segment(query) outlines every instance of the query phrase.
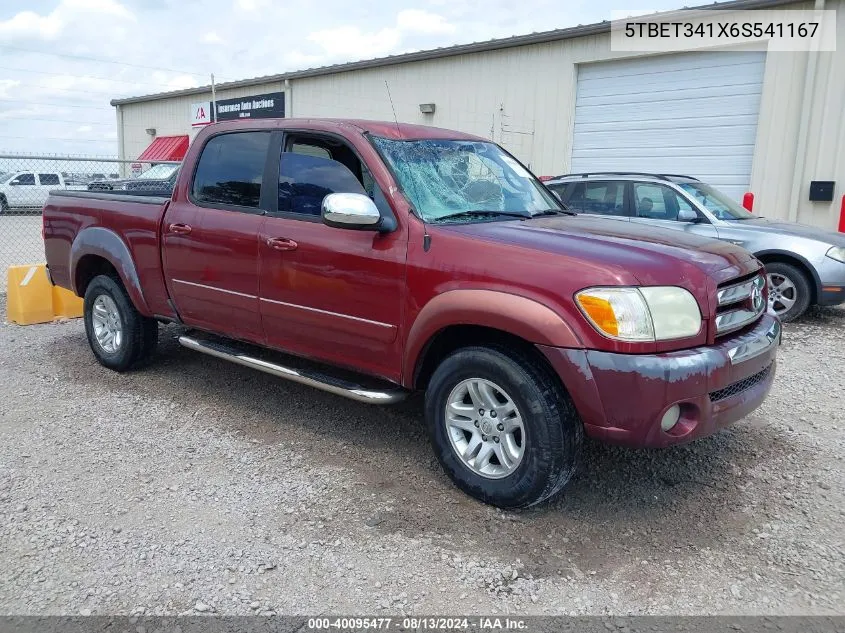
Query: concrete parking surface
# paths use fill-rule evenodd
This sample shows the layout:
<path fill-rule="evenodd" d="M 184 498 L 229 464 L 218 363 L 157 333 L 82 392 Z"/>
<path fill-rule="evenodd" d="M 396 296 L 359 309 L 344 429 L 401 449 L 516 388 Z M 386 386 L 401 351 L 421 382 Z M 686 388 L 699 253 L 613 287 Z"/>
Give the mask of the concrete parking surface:
<path fill-rule="evenodd" d="M 467 614 L 735 613 L 750 614 L 842 613 L 845 602 L 845 480 L 843 462 L 845 451 L 845 309 L 812 310 L 802 321 L 786 326 L 775 387 L 763 407 L 734 427 L 714 437 L 671 450 L 629 450 L 588 443 L 582 471 L 557 501 L 523 513 L 502 512 L 475 502 L 454 488 L 439 469 L 428 445 L 418 399 L 388 410 L 368 407 L 183 350 L 174 342 L 175 327 L 163 328 L 161 350 L 148 368 L 121 376 L 98 366 L 88 349 L 81 321 L 25 327 L 2 325 L 0 335 L 0 613 L 246 613 Z"/>
<path fill-rule="evenodd" d="M 34 210 L 27 210 L 26 214 L 16 211 L 0 214 L 0 293 L 5 293 L 7 281 L 6 272 L 9 266 L 26 264 L 41 263 L 45 261 L 44 246 L 42 239 L 42 216 Z"/>

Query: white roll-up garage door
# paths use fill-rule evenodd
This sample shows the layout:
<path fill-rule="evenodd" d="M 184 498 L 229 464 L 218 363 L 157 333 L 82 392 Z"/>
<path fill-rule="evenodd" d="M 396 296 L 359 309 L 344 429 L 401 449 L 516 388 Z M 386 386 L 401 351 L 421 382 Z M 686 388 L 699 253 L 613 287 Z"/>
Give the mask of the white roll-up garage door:
<path fill-rule="evenodd" d="M 707 52 L 669 55 L 581 65 L 579 69 L 571 169 L 575 173 L 599 171 L 635 171 L 691 175 L 710 183 L 738 200 L 749 187 L 765 62 L 765 52 Z"/>

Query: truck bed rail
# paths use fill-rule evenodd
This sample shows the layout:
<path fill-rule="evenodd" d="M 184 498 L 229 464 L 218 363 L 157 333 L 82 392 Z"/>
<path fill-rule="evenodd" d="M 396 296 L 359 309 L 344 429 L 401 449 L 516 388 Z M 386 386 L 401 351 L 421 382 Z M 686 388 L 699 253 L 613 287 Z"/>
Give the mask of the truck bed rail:
<path fill-rule="evenodd" d="M 172 198 L 161 196 L 142 196 L 130 194 L 110 193 L 96 191 L 60 190 L 51 190 L 48 194 L 52 197 L 68 197 L 100 200 L 127 201 L 135 202 L 141 204 L 148 204 L 161 205 L 169 201 Z"/>

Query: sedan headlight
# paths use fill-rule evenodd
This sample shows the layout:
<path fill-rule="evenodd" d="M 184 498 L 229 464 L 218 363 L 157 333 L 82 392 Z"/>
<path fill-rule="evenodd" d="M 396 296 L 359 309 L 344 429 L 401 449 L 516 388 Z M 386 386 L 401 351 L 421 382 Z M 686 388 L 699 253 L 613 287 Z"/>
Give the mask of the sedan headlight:
<path fill-rule="evenodd" d="M 827 251 L 826 255 L 831 258 L 840 262 L 845 263 L 845 247 L 832 247 Z"/>
<path fill-rule="evenodd" d="M 693 336 L 700 331 L 702 322 L 700 310 L 692 294 L 683 288 L 671 286 L 646 287 L 589 288 L 575 294 L 576 302 L 591 324 L 602 334 L 612 339 L 631 342 L 644 342 L 675 339 Z"/>

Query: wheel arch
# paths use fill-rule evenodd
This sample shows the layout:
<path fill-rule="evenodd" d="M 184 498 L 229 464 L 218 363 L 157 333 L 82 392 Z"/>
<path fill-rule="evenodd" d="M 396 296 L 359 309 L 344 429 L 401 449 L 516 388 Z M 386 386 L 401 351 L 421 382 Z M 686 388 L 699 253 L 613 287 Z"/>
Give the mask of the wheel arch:
<path fill-rule="evenodd" d="M 422 309 L 411 328 L 405 347 L 402 385 L 413 389 L 423 387 L 441 359 L 457 349 L 471 345 L 492 344 L 516 346 L 546 365 L 556 375 L 544 355 L 536 349 L 535 344 L 575 348 L 583 347 L 581 341 L 562 317 L 548 307 L 532 299 L 499 291 L 481 290 L 453 290 L 438 295 Z"/>
<path fill-rule="evenodd" d="M 79 232 L 73 242 L 70 253 L 70 268 L 74 292 L 79 296 L 84 296 L 87 285 L 98 274 L 116 274 L 123 285 L 136 309 L 144 316 L 151 316 L 142 292 L 141 285 L 134 260 L 127 245 L 114 231 L 101 227 L 89 227 Z"/>
<path fill-rule="evenodd" d="M 782 263 L 794 266 L 806 275 L 810 283 L 811 294 L 810 301 L 810 305 L 816 304 L 820 296 L 822 284 L 817 272 L 813 266 L 804 257 L 793 252 L 775 249 L 768 249 L 753 253 L 764 265 L 768 263 Z"/>

